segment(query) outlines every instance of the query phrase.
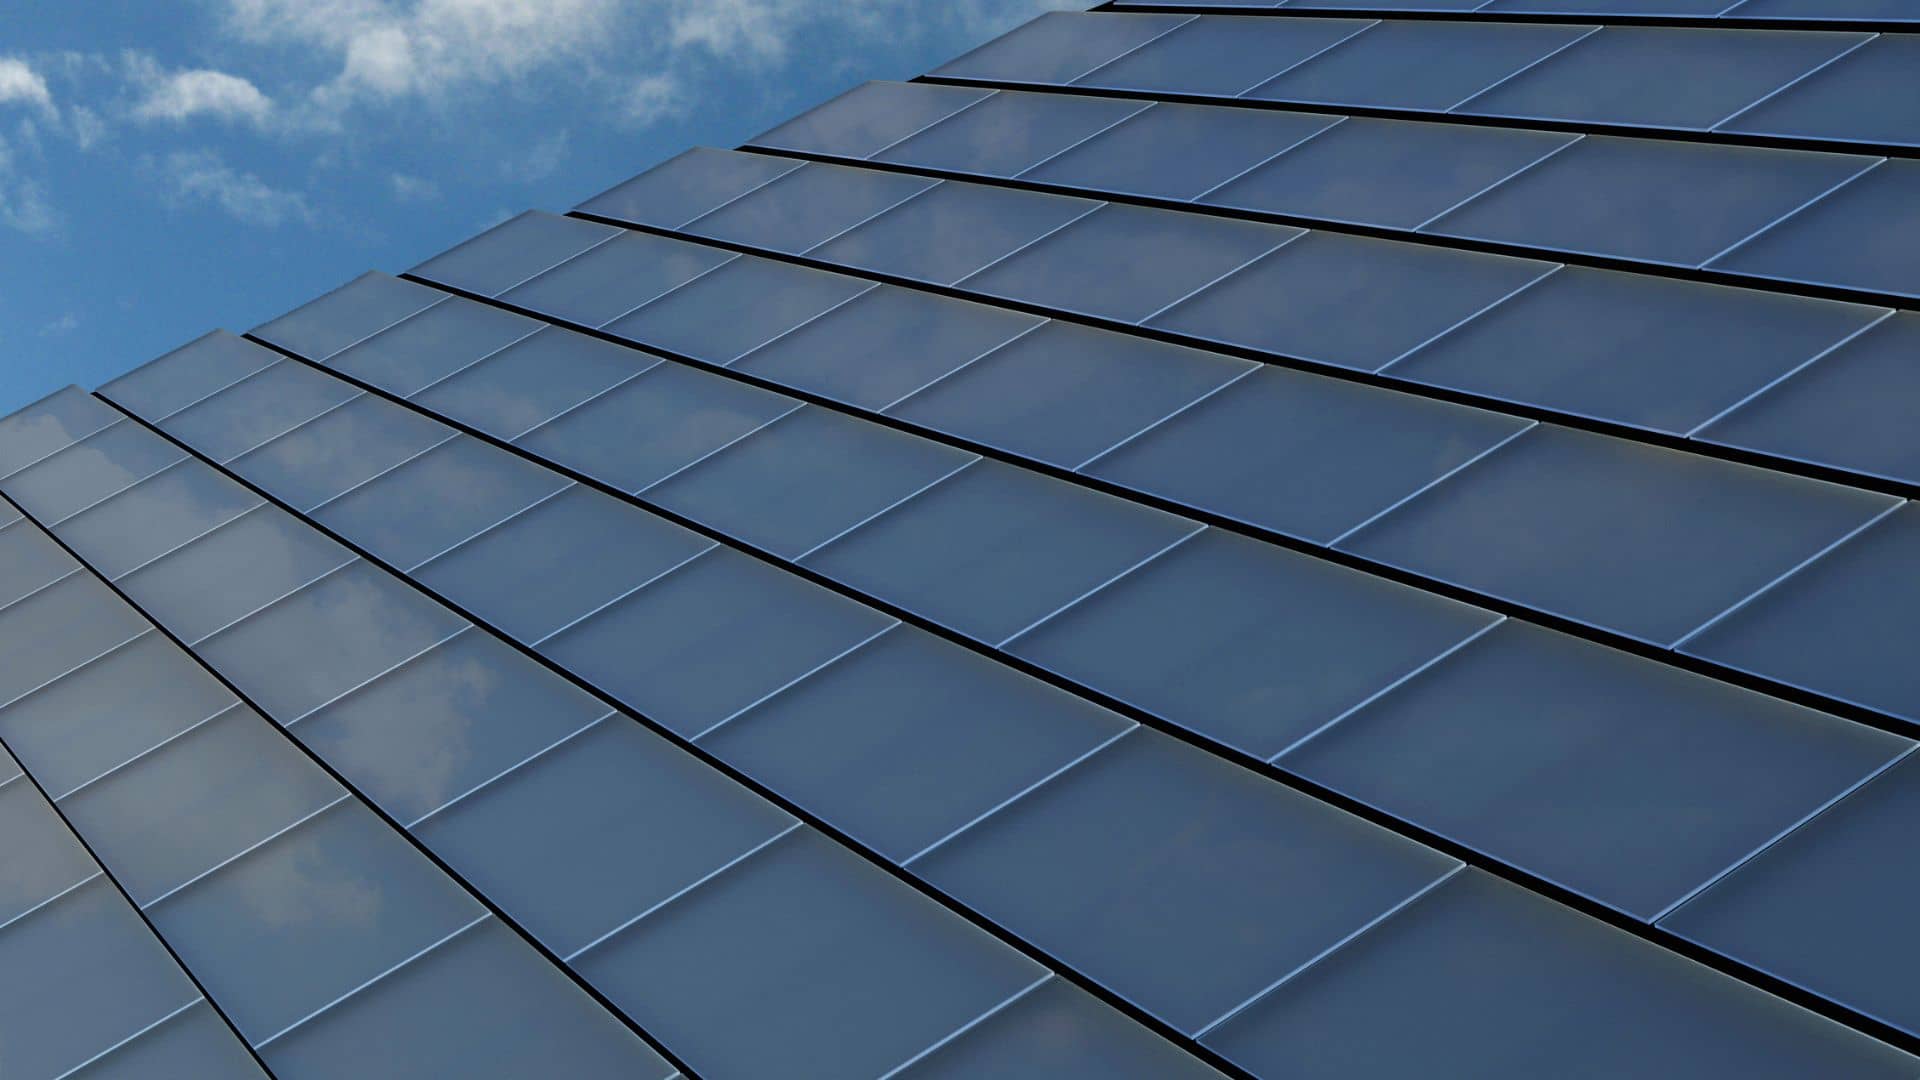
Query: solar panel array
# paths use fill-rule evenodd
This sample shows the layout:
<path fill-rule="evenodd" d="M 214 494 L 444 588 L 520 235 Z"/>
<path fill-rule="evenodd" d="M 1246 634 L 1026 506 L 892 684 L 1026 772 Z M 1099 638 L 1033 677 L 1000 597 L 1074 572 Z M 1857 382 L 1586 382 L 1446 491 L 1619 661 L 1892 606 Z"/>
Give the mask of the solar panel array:
<path fill-rule="evenodd" d="M 733 151 L 696 148 L 562 215 L 528 212 L 397 277 L 372 272 L 243 336 L 216 331 L 101 388 L 61 391 L 0 424 L 0 967 L 0 1059 L 6 1076 L 849 1076 L 1914 1075 L 1920 1036 L 1910 834 L 1920 819 L 1920 509 L 1920 52 L 1903 2 L 1214 1 L 1046 15 L 912 83 L 867 83 Z"/>

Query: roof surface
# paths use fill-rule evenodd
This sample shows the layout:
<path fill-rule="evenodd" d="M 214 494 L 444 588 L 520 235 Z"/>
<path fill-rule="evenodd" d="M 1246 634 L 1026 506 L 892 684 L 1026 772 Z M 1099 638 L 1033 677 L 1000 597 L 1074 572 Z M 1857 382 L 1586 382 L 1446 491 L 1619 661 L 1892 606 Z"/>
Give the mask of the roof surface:
<path fill-rule="evenodd" d="M 1915 1076 L 1920 773 L 1920 295 L 1920 10 L 1899 0 L 1436 0 L 1432 2 L 1130 3 L 1044 16 L 912 83 L 867 83 L 736 150 L 694 149 L 561 215 L 530 211 L 397 277 L 372 272 L 243 336 L 217 330 L 91 393 L 66 389 L 0 424 L 0 1072 L 9 1077 L 495 1075 L 777 1077 Z"/>

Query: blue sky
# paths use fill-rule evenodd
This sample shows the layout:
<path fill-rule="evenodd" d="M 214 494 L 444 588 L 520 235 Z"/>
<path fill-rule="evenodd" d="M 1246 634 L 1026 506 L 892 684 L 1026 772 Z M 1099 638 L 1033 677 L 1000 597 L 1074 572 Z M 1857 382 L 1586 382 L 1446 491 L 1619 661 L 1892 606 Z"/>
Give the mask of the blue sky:
<path fill-rule="evenodd" d="M 243 331 L 371 267 L 396 272 L 526 207 L 561 210 L 693 144 L 733 146 L 781 119 L 866 78 L 907 78 L 1046 9 L 1087 6 L 1070 0 L 87 0 L 9 0 L 0 11 L 0 416 L 68 382 L 93 387 L 216 326 Z"/>

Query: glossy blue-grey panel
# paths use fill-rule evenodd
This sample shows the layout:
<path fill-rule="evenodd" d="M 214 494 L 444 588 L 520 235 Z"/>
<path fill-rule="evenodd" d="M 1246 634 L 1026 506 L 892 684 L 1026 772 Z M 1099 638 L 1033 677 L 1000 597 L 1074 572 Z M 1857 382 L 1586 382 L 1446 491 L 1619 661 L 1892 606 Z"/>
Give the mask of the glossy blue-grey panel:
<path fill-rule="evenodd" d="M 1380 519 L 1338 546 L 1361 555 L 1651 643 L 1670 645 L 1896 504 L 1886 496 L 1570 429 L 1541 426 Z"/>
<path fill-rule="evenodd" d="M 1336 118 L 1274 111 L 1163 103 L 1022 174 L 1021 178 L 1082 188 L 1182 200 L 1193 199 L 1339 122 Z"/>
<path fill-rule="evenodd" d="M 250 1042 L 260 1044 L 468 924 L 485 910 L 369 811 L 348 798 L 148 909 L 151 918 Z"/>
<path fill-rule="evenodd" d="M 818 407 L 804 407 L 730 446 L 648 491 L 648 500 L 736 539 L 787 558 L 798 558 L 885 511 L 978 458 L 945 445 Z"/>
<path fill-rule="evenodd" d="M 689 737 L 703 732 L 886 628 L 892 622 L 876 612 L 754 558 L 723 548 L 710 552 L 550 639 L 540 649 L 544 655 L 659 723 Z"/>
<path fill-rule="evenodd" d="M 280 359 L 277 353 L 223 330 L 215 330 L 100 387 L 100 393 L 151 420 L 166 416 Z"/>
<path fill-rule="evenodd" d="M 801 166 L 801 162 L 763 155 L 695 147 L 583 203 L 579 210 L 628 222 L 671 228 L 679 227 L 721 205 Z"/>
<path fill-rule="evenodd" d="M 0 850 L 6 851 L 6 859 L 0 863 L 0 932 L 23 916 L 100 871 L 76 836 L 30 783 L 18 779 L 19 771 L 0 759 L 0 776 L 11 782 L 0 781 Z M 12 1034 L 5 1023 L 0 1021 L 0 1037 Z"/>
<path fill-rule="evenodd" d="M 1911 1033 L 1920 1033 L 1920 1011 L 1911 992 L 1911 958 L 1920 943 L 1906 901 L 1918 884 L 1913 860 L 1902 856 L 1920 807 L 1920 765 L 1909 759 L 1891 769 L 1812 822 L 1764 852 L 1662 922 L 1668 930 Z"/>
<path fill-rule="evenodd" d="M 264 1072 L 208 1003 L 202 1002 L 190 1006 L 72 1074 L 63 1074 L 63 1080 L 108 1080 L 112 1078 L 175 1077 L 210 1080 L 264 1080 Z"/>
<path fill-rule="evenodd" d="M 1681 15 L 1714 16 L 1730 9 L 1727 0 L 1492 0 L 1480 10 L 1499 12 L 1586 14 L 1602 16 L 1623 15 Z M 1730 7 L 1739 8 L 1739 0 L 1735 0 Z"/>
<path fill-rule="evenodd" d="M 0 711 L 0 735 L 55 798 L 107 772 L 235 702 L 233 696 L 185 653 L 160 634 L 148 634 L 105 655 Z"/>
<path fill-rule="evenodd" d="M 1062 979 L 1054 978 L 934 1051 L 901 1074 L 910 1080 L 956 1080 L 988 1076 L 1004 1080 L 1202 1080 L 1220 1074 L 1165 1040 L 1150 1035 L 1141 1026 Z"/>
<path fill-rule="evenodd" d="M 1311 1078 L 1429 1074 L 1601 1077 L 1655 1075 L 1767 1077 L 1779 1080 L 1809 1076 L 1892 1077 L 1913 1075 L 1916 1060 L 1881 1043 L 1479 871 L 1469 870 L 1281 986 L 1205 1039 L 1207 1044 L 1256 1074 Z M 1392 1038 L 1379 1034 L 1382 1016 L 1396 1018 Z"/>
<path fill-rule="evenodd" d="M 501 298 L 503 302 L 590 327 L 599 327 L 736 257 L 732 253 L 707 245 L 643 233 L 626 233 L 510 290 Z"/>
<path fill-rule="evenodd" d="M 820 835 L 804 828 L 765 848 L 580 958 L 576 965 L 594 984 L 693 1068 L 714 1076 L 781 1076 L 801 1080 L 883 1075 L 974 1020 L 1043 976 L 1038 966 Z"/>
<path fill-rule="evenodd" d="M 343 789 L 249 708 L 233 708 L 61 800 L 62 809 L 136 903 L 147 906 L 309 816 L 340 797 Z"/>
<path fill-rule="evenodd" d="M 1341 46 L 1282 74 L 1246 95 L 1262 99 L 1445 111 L 1591 33 L 1594 27 L 1573 25 L 1533 25 L 1478 22 L 1440 22 L 1388 20 Z"/>
<path fill-rule="evenodd" d="M 1459 11 L 1476 10 L 1484 4 L 1485 0 L 1278 0 L 1271 6 L 1285 6 L 1304 9 L 1331 9 L 1348 10 L 1353 9 L 1403 11 Z"/>
<path fill-rule="evenodd" d="M 1090 200 L 947 181 L 923 195 L 893 209 L 816 250 L 814 256 L 831 262 L 945 285 L 960 280 L 1096 209 L 1100 204 Z"/>
<path fill-rule="evenodd" d="M 52 681 L 150 629 L 148 625 L 92 575 L 84 572 L 71 575 L 0 610 L 0 652 L 8 661 L 0 667 L 0 703 L 11 703 L 25 694 Z"/>
<path fill-rule="evenodd" d="M 327 362 L 330 367 L 401 397 L 410 395 L 541 328 L 538 321 L 460 297 L 453 297 L 332 357 Z"/>
<path fill-rule="evenodd" d="M 347 566 L 199 644 L 195 650 L 255 701 L 274 720 L 286 724 L 356 688 L 462 629 L 463 622 L 439 605 L 429 601 L 388 574 L 363 561 Z"/>
<path fill-rule="evenodd" d="M 904 861 L 1131 726 L 1127 720 L 916 629 L 899 627 L 725 724 L 700 741 L 711 752 L 896 862 Z"/>
<path fill-rule="evenodd" d="M 866 159 L 990 95 L 988 90 L 913 83 L 876 81 L 863 84 L 750 140 L 754 145 Z"/>
<path fill-rule="evenodd" d="M 1549 273 L 1554 264 L 1317 230 L 1198 293 L 1150 321 L 1151 325 L 1189 335 L 1359 370 L 1376 371 Z"/>
<path fill-rule="evenodd" d="M 645 488 L 801 404 L 774 393 L 677 364 L 663 363 L 516 439 L 516 445 L 631 493 Z"/>
<path fill-rule="evenodd" d="M 447 297 L 443 292 L 372 270 L 333 291 L 290 312 L 253 329 L 253 335 L 311 360 L 321 360 Z"/>
<path fill-rule="evenodd" d="M 597 942 L 784 830 L 793 819 L 703 763 L 623 716 L 612 716 L 421 823 L 414 830 L 437 854 L 559 956 L 568 957 Z"/>
<path fill-rule="evenodd" d="M 1750 401 L 1699 433 L 1703 440 L 1920 484 L 1920 424 L 1915 424 L 1912 403 L 1920 398 L 1920 322 L 1920 315 L 1908 313 L 1892 317 Z"/>
<path fill-rule="evenodd" d="M 1041 323 L 1039 317 L 909 289 L 883 285 L 742 357 L 733 367 L 757 376 L 866 409 L 881 410 Z"/>
<path fill-rule="evenodd" d="M 932 74 L 953 77 L 1043 83 L 1066 83 L 1187 23 L 1191 17 L 1150 14 L 1124 15 L 1050 12 L 938 68 Z"/>
<path fill-rule="evenodd" d="M 366 393 L 231 461 L 229 469 L 301 512 L 306 512 L 455 436 L 454 430 L 377 396 Z"/>
<path fill-rule="evenodd" d="M 218 462 L 225 462 L 292 429 L 361 393 L 358 389 L 297 361 L 283 360 L 157 423 L 157 427 Z"/>
<path fill-rule="evenodd" d="M 118 412 L 92 396 L 74 387 L 69 386 L 0 419 L 0 477 L 5 477 L 122 419 Z"/>
<path fill-rule="evenodd" d="M 1459 112 L 1527 118 L 1708 129 L 1868 38 L 1863 34 L 1635 26 L 1610 26 L 1459 106 Z"/>
<path fill-rule="evenodd" d="M 155 621 L 170 628 L 182 641 L 195 642 L 355 558 L 353 554 L 304 522 L 273 507 L 262 507 L 225 525 L 124 577 L 119 587 Z"/>
<path fill-rule="evenodd" d="M 613 336 L 713 363 L 726 365 L 784 332 L 870 288 L 871 283 L 851 277 L 760 258 L 741 258 L 649 303 L 606 327 Z"/>
<path fill-rule="evenodd" d="M 492 525 L 558 491 L 568 483 L 564 477 L 475 438 L 461 435 L 419 456 L 322 507 L 313 518 L 403 571 L 411 569 Z"/>
<path fill-rule="evenodd" d="M 343 1076 L 562 1076 L 584 1080 L 663 1080 L 679 1074 L 629 1030 L 497 921 L 489 918 L 272 1044 L 267 1053 L 277 1076 L 285 1080 L 326 1080 Z"/>
<path fill-rule="evenodd" d="M 1196 530 L 1194 523 L 996 461 L 982 461 L 850 533 L 805 561 L 813 568 L 992 645 L 1007 639 Z"/>
<path fill-rule="evenodd" d="M 1326 544 L 1525 428 L 1527 420 L 1275 367 L 1265 367 L 1082 467 L 1085 473 L 1204 511 Z"/>
<path fill-rule="evenodd" d="M 1425 232 L 1687 266 L 1700 266 L 1872 165 L 1871 159 L 1846 155 L 1598 136 L 1590 136 L 1421 228 Z"/>
<path fill-rule="evenodd" d="M 535 210 L 521 214 L 410 269 L 411 274 L 480 295 L 495 296 L 561 262 L 620 234 L 621 230 L 606 225 Z"/>
<path fill-rule="evenodd" d="M 185 452 L 138 424 L 121 421 L 6 478 L 6 494 L 43 522 L 52 524 L 122 490 L 185 457 Z"/>
<path fill-rule="evenodd" d="M 22 522 L 14 526 L 0 527 L 0 609 L 34 592 L 78 567 L 79 563 L 63 551 L 55 541 L 30 523 Z"/>
<path fill-rule="evenodd" d="M 15 976 L 0 980 L 0 1027 L 5 1036 L 5 1063 L 9 1077 L 57 1077 L 193 1002 L 198 994 L 145 925 L 106 879 L 95 879 L 0 933 L 0 968 Z"/>
<path fill-rule="evenodd" d="M 1299 229 L 1132 206 L 1110 204 L 963 282 L 964 289 L 1129 323 L 1144 320 L 1301 234 Z"/>
<path fill-rule="evenodd" d="M 1269 759 L 1490 625 L 1492 614 L 1314 558 L 1211 529 L 1085 600 L 1011 645 L 1011 652 L 1256 757 Z"/>
<path fill-rule="evenodd" d="M 531 644 L 675 567 L 713 544 L 699 535 L 586 486 L 576 485 L 419 567 L 411 575 L 500 632 Z M 452 492 L 438 492 L 423 497 L 446 499 L 458 496 Z"/>
<path fill-rule="evenodd" d="M 1914 297 L 1920 296 L 1920 162 L 1892 159 L 1712 263 L 1713 267 L 1764 277 L 1842 286 Z"/>
<path fill-rule="evenodd" d="M 1198 1032 L 1456 866 L 1452 860 L 1197 749 L 1151 731 L 1137 730 L 930 853 L 914 865 L 928 881 L 1184 1032 Z"/>
<path fill-rule="evenodd" d="M 1224 16 L 1204 16 L 1073 81 L 1075 85 L 1153 92 L 1227 96 L 1237 96 L 1362 32 L 1373 24 L 1364 20 L 1324 19 L 1270 19 Z"/>
<path fill-rule="evenodd" d="M 1015 176 L 1149 107 L 1146 103 L 1101 98 L 1004 91 L 874 156 L 877 161 L 996 176 Z"/>
<path fill-rule="evenodd" d="M 659 362 L 657 358 L 615 344 L 550 326 L 415 396 L 412 400 L 424 407 L 496 437 L 510 441 Z"/>
<path fill-rule="evenodd" d="M 912 422 L 1072 470 L 1257 366 L 1249 361 L 1067 323 L 1051 322 L 888 409 L 890 413 Z"/>
<path fill-rule="evenodd" d="M 1577 138 L 1568 134 L 1352 117 L 1198 199 L 1204 203 L 1349 222 L 1415 228 Z"/>
<path fill-rule="evenodd" d="M 1899 35 L 1878 37 L 1829 66 L 1722 124 L 1719 130 L 1791 137 L 1804 137 L 1920 146 L 1920 38 Z"/>
<path fill-rule="evenodd" d="M 684 226 L 687 233 L 790 253 L 804 252 L 929 187 L 935 182 L 925 178 L 811 162 L 804 167 L 778 179 Z"/>
<path fill-rule="evenodd" d="M 1772 841 L 1913 745 L 1907 740 L 1527 624 L 1510 620 L 1280 759 L 1282 767 L 1649 922 L 1700 886 Z"/>
<path fill-rule="evenodd" d="M 1910 503 L 1686 642 L 1684 651 L 1920 723 L 1920 672 L 1911 661 L 1913 644 L 1920 629 L 1920 512 Z"/>
<path fill-rule="evenodd" d="M 414 822 L 597 720 L 608 711 L 603 703 L 492 636 L 478 631 L 464 633 L 403 664 L 295 724 L 290 731 L 378 806 L 403 823 Z"/>
<path fill-rule="evenodd" d="M 1883 309 L 1625 273 L 1570 266 L 1391 366 L 1392 377 L 1685 436 L 1885 314 Z"/>
<path fill-rule="evenodd" d="M 1920 11 L 1915 11 L 1908 0 L 1745 0 L 1730 13 L 1746 16 L 1768 18 L 1821 20 L 1844 19 L 1883 20 L 1893 23 L 1920 22 Z"/>

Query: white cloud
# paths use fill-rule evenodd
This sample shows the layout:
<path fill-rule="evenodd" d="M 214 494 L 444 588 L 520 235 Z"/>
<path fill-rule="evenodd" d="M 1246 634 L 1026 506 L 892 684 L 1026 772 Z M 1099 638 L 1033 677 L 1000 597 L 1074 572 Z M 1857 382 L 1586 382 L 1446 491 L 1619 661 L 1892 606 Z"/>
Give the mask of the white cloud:
<path fill-rule="evenodd" d="M 34 177 L 20 175 L 13 147 L 4 137 L 0 137 L 0 226 L 31 235 L 40 235 L 54 232 L 61 225 L 61 217 L 48 199 L 44 185 Z"/>
<path fill-rule="evenodd" d="M 228 0 L 228 27 L 247 41 L 299 44 L 333 56 L 339 71 L 312 92 L 314 104 L 326 109 L 411 96 L 438 97 L 465 86 L 512 81 L 553 62 L 590 55 L 600 50 L 623 7 L 617 0 L 419 0 L 401 5 L 362 0 Z"/>
<path fill-rule="evenodd" d="M 273 102 L 248 79 L 225 72 L 208 69 L 165 71 L 151 58 L 140 54 L 129 54 L 126 58 L 129 79 L 139 88 L 140 98 L 131 111 L 135 117 L 144 120 L 182 121 L 200 115 L 264 125 L 273 115 Z"/>
<path fill-rule="evenodd" d="M 159 159 L 147 158 L 142 161 L 143 171 L 156 178 L 163 186 L 163 196 L 177 204 L 201 203 L 215 208 L 244 223 L 272 228 L 290 222 L 311 223 L 315 217 L 304 195 L 272 187 L 256 175 L 233 168 L 211 150 L 174 151 Z"/>
<path fill-rule="evenodd" d="M 627 90 L 620 111 L 623 118 L 637 126 L 643 127 L 685 114 L 689 110 L 690 99 L 681 77 L 665 73 L 656 73 L 637 78 Z"/>
<path fill-rule="evenodd" d="M 305 103 L 298 121 L 309 126 L 338 126 L 349 109 L 419 99 L 436 102 L 464 100 L 475 91 L 495 87 L 534 94 L 557 78 L 596 89 L 616 117 L 643 126 L 685 111 L 694 99 L 688 87 L 711 80 L 718 65 L 772 66 L 788 60 L 801 37 L 817 35 L 841 54 L 852 45 L 958 36 L 983 40 L 1045 10 L 1084 7 L 1083 0 L 698 0 L 223 0 L 225 31 L 246 43 L 289 45 L 324 61 L 324 75 L 298 91 L 279 95 L 285 107 L 298 95 Z"/>
<path fill-rule="evenodd" d="M 107 125 L 97 112 L 88 107 L 77 105 L 68 110 L 68 125 L 77 146 L 82 150 L 89 150 L 107 135 Z"/>
<path fill-rule="evenodd" d="M 25 61 L 15 57 L 0 57 L 0 104 L 17 103 L 34 107 L 50 115 L 54 110 L 51 92 L 43 75 Z"/>
<path fill-rule="evenodd" d="M 396 198 L 404 202 L 421 202 L 437 199 L 440 195 L 440 188 L 432 181 L 424 178 L 396 173 L 390 176 L 390 185 Z"/>
<path fill-rule="evenodd" d="M 40 332 L 41 337 L 58 337 L 67 335 L 79 327 L 79 320 L 77 315 L 72 312 L 68 312 L 42 325 Z"/>
<path fill-rule="evenodd" d="M 572 135 L 568 129 L 560 128 L 537 140 L 519 155 L 502 159 L 501 174 L 511 180 L 523 183 L 534 183 L 549 177 L 559 170 L 567 156 Z"/>

